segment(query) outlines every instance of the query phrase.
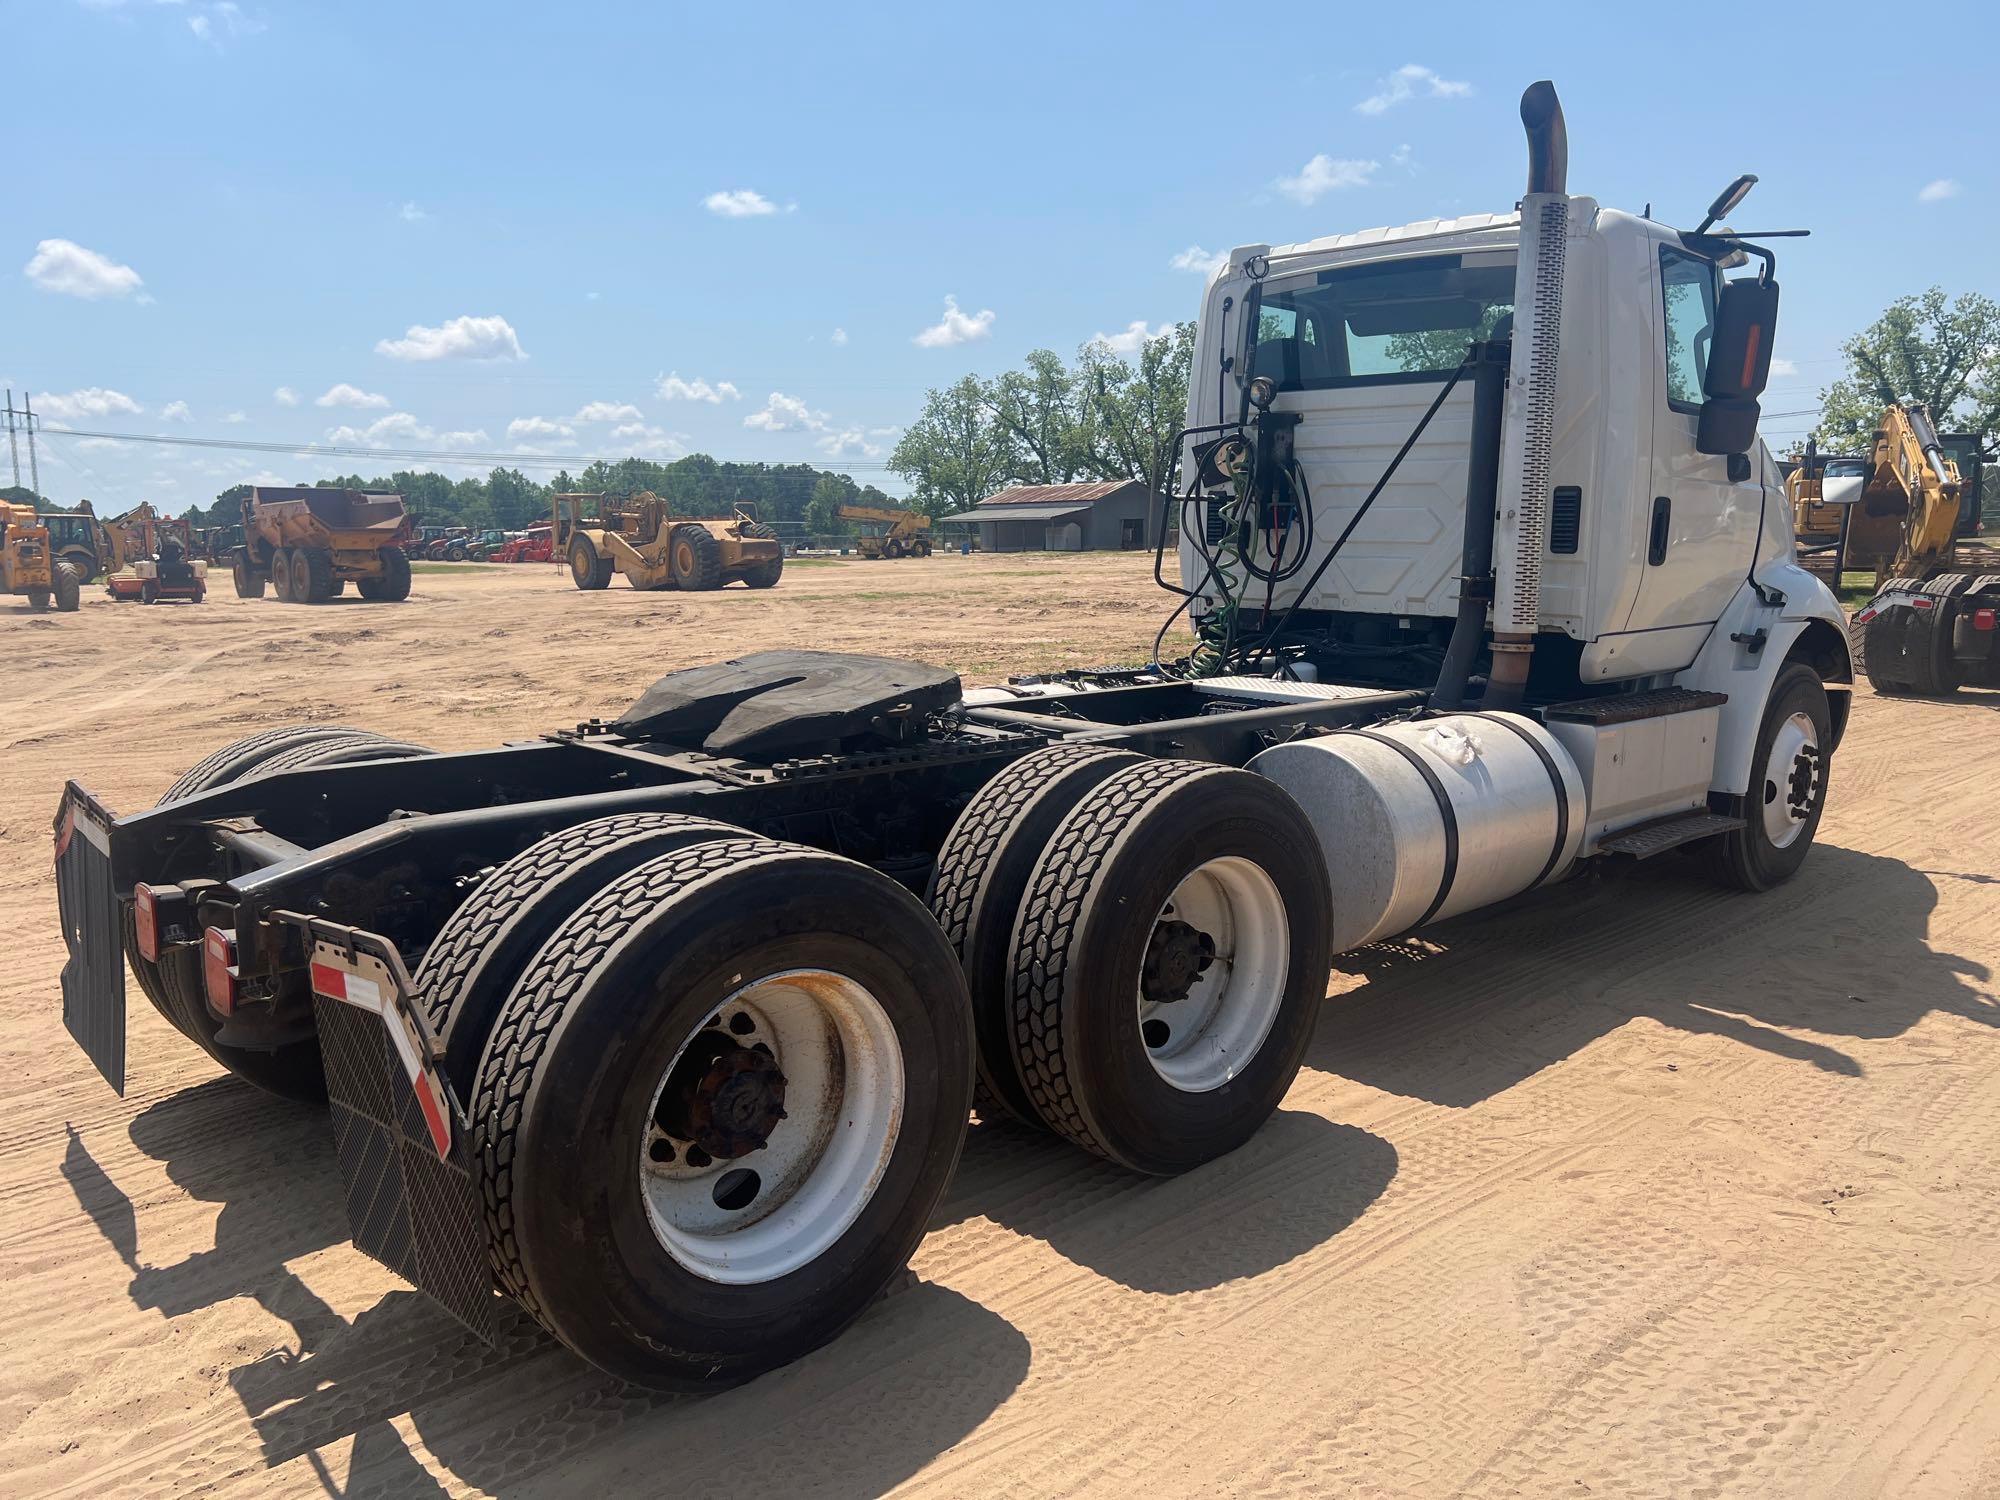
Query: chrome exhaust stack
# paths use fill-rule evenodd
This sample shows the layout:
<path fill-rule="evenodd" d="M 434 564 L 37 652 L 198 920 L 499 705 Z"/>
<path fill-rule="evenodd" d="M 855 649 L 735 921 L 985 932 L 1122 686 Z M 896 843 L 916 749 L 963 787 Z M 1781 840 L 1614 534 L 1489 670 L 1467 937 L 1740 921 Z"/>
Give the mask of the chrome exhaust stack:
<path fill-rule="evenodd" d="M 1521 227 L 1515 298 L 1513 351 L 1502 426 L 1500 476 L 1495 534 L 1495 585 L 1493 662 L 1482 707 L 1507 708 L 1520 704 L 1528 677 L 1539 614 L 1540 561 L 1546 539 L 1559 360 L 1562 298 L 1569 216 L 1566 127 L 1553 84 L 1541 80 L 1524 91 L 1520 107 L 1529 153 L 1528 190 L 1520 205 Z"/>

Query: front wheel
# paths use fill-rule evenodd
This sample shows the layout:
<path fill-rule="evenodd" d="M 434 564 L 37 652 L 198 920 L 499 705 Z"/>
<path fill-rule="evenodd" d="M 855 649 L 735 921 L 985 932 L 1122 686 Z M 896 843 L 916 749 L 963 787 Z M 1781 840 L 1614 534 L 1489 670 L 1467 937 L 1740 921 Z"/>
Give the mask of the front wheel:
<path fill-rule="evenodd" d="M 57 610 L 61 612 L 75 612 L 80 606 L 80 582 L 78 574 L 68 563 L 58 561 L 53 570 L 51 595 Z"/>
<path fill-rule="evenodd" d="M 232 581 L 237 597 L 247 599 L 263 598 L 267 581 L 266 575 L 255 567 L 245 555 L 239 552 L 231 560 Z"/>
<path fill-rule="evenodd" d="M 612 572 L 611 560 L 600 556 L 588 537 L 578 536 L 572 544 L 569 555 L 569 565 L 574 584 L 579 590 L 593 591 L 607 588 Z"/>
<path fill-rule="evenodd" d="M 1794 875 L 1809 853 L 1824 807 L 1832 733 L 1826 691 L 1818 675 L 1808 665 L 1793 663 L 1781 669 L 1769 695 L 1754 750 L 1750 785 L 1746 796 L 1727 798 L 1724 809 L 1744 817 L 1746 827 L 1714 838 L 1707 849 L 1711 872 L 1719 882 L 1748 891 L 1766 891 Z"/>
<path fill-rule="evenodd" d="M 794 845 L 746 838 L 699 844 L 652 860 L 609 882 L 556 930 L 514 985 L 485 1049 L 472 1106 L 475 1153 L 496 1277 L 552 1334 L 599 1368 L 643 1384 L 682 1389 L 732 1384 L 794 1359 L 829 1339 L 860 1313 L 908 1260 L 946 1186 L 964 1138 L 972 1072 L 969 1014 L 956 960 L 928 913 L 888 877 L 842 858 Z"/>

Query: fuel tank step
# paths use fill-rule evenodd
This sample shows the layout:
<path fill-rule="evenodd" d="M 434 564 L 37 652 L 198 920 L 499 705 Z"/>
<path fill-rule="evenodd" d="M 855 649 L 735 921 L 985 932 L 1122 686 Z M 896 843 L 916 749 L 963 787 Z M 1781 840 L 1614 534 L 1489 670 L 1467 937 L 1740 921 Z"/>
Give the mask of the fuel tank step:
<path fill-rule="evenodd" d="M 1740 829 L 1747 825 L 1742 817 L 1701 811 L 1673 815 L 1638 825 L 1601 839 L 1597 847 L 1600 853 L 1623 855 L 1635 859 L 1645 859 L 1695 840 Z"/>

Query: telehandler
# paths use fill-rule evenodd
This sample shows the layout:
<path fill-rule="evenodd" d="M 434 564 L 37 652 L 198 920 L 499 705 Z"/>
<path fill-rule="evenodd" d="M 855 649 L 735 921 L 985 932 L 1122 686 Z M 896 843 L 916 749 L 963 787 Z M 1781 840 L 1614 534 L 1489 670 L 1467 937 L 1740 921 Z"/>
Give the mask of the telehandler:
<path fill-rule="evenodd" d="M 112 1085 L 123 1089 L 127 964 L 147 998 L 220 1064 L 271 1091 L 326 1098 L 356 1241 L 489 1337 L 503 1296 L 602 1369 L 651 1385 L 698 1388 L 747 1379 L 834 1337 L 897 1274 L 922 1236 L 955 1165 L 973 1103 L 1138 1173 L 1184 1173 L 1243 1145 L 1273 1112 L 1300 1068 L 1336 953 L 1554 884 L 1575 871 L 1687 848 L 1724 884 L 1762 892 L 1792 876 L 1814 844 L 1853 681 L 1840 607 L 1797 562 L 1777 466 L 1755 432 L 1779 303 L 1771 250 L 1717 225 L 1755 179 L 1740 177 L 1691 231 L 1568 194 L 1563 117 L 1546 82 L 1522 98 L 1531 169 L 1519 210 L 1231 251 L 1203 294 L 1180 467 L 1178 576 L 1155 570 L 1200 632 L 1191 658 L 965 690 L 953 671 L 913 661 L 783 650 L 667 674 L 617 717 L 479 752 L 439 754 L 349 729 L 277 726 L 199 761 L 153 810 L 120 816 L 72 781 L 55 818 L 67 1026 Z"/>
<path fill-rule="evenodd" d="M 771 531 L 740 507 L 731 520 L 674 520 L 664 499 L 646 490 L 615 506 L 603 494 L 571 493 L 553 496 L 552 530 L 579 591 L 605 589 L 614 572 L 623 574 L 634 589 L 714 590 L 739 580 L 754 589 L 770 588 L 783 576 L 783 547 Z"/>

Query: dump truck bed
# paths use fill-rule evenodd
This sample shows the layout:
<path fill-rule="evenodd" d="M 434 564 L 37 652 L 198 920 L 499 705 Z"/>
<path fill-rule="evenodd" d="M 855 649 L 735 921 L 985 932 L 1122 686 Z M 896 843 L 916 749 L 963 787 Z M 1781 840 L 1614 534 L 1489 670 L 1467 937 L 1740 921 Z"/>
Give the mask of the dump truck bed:
<path fill-rule="evenodd" d="M 289 546 L 312 542 L 330 546 L 375 547 L 393 542 L 406 526 L 407 514 L 400 495 L 312 487 L 256 488 L 252 491 L 253 513 L 261 525 L 275 528 Z"/>

